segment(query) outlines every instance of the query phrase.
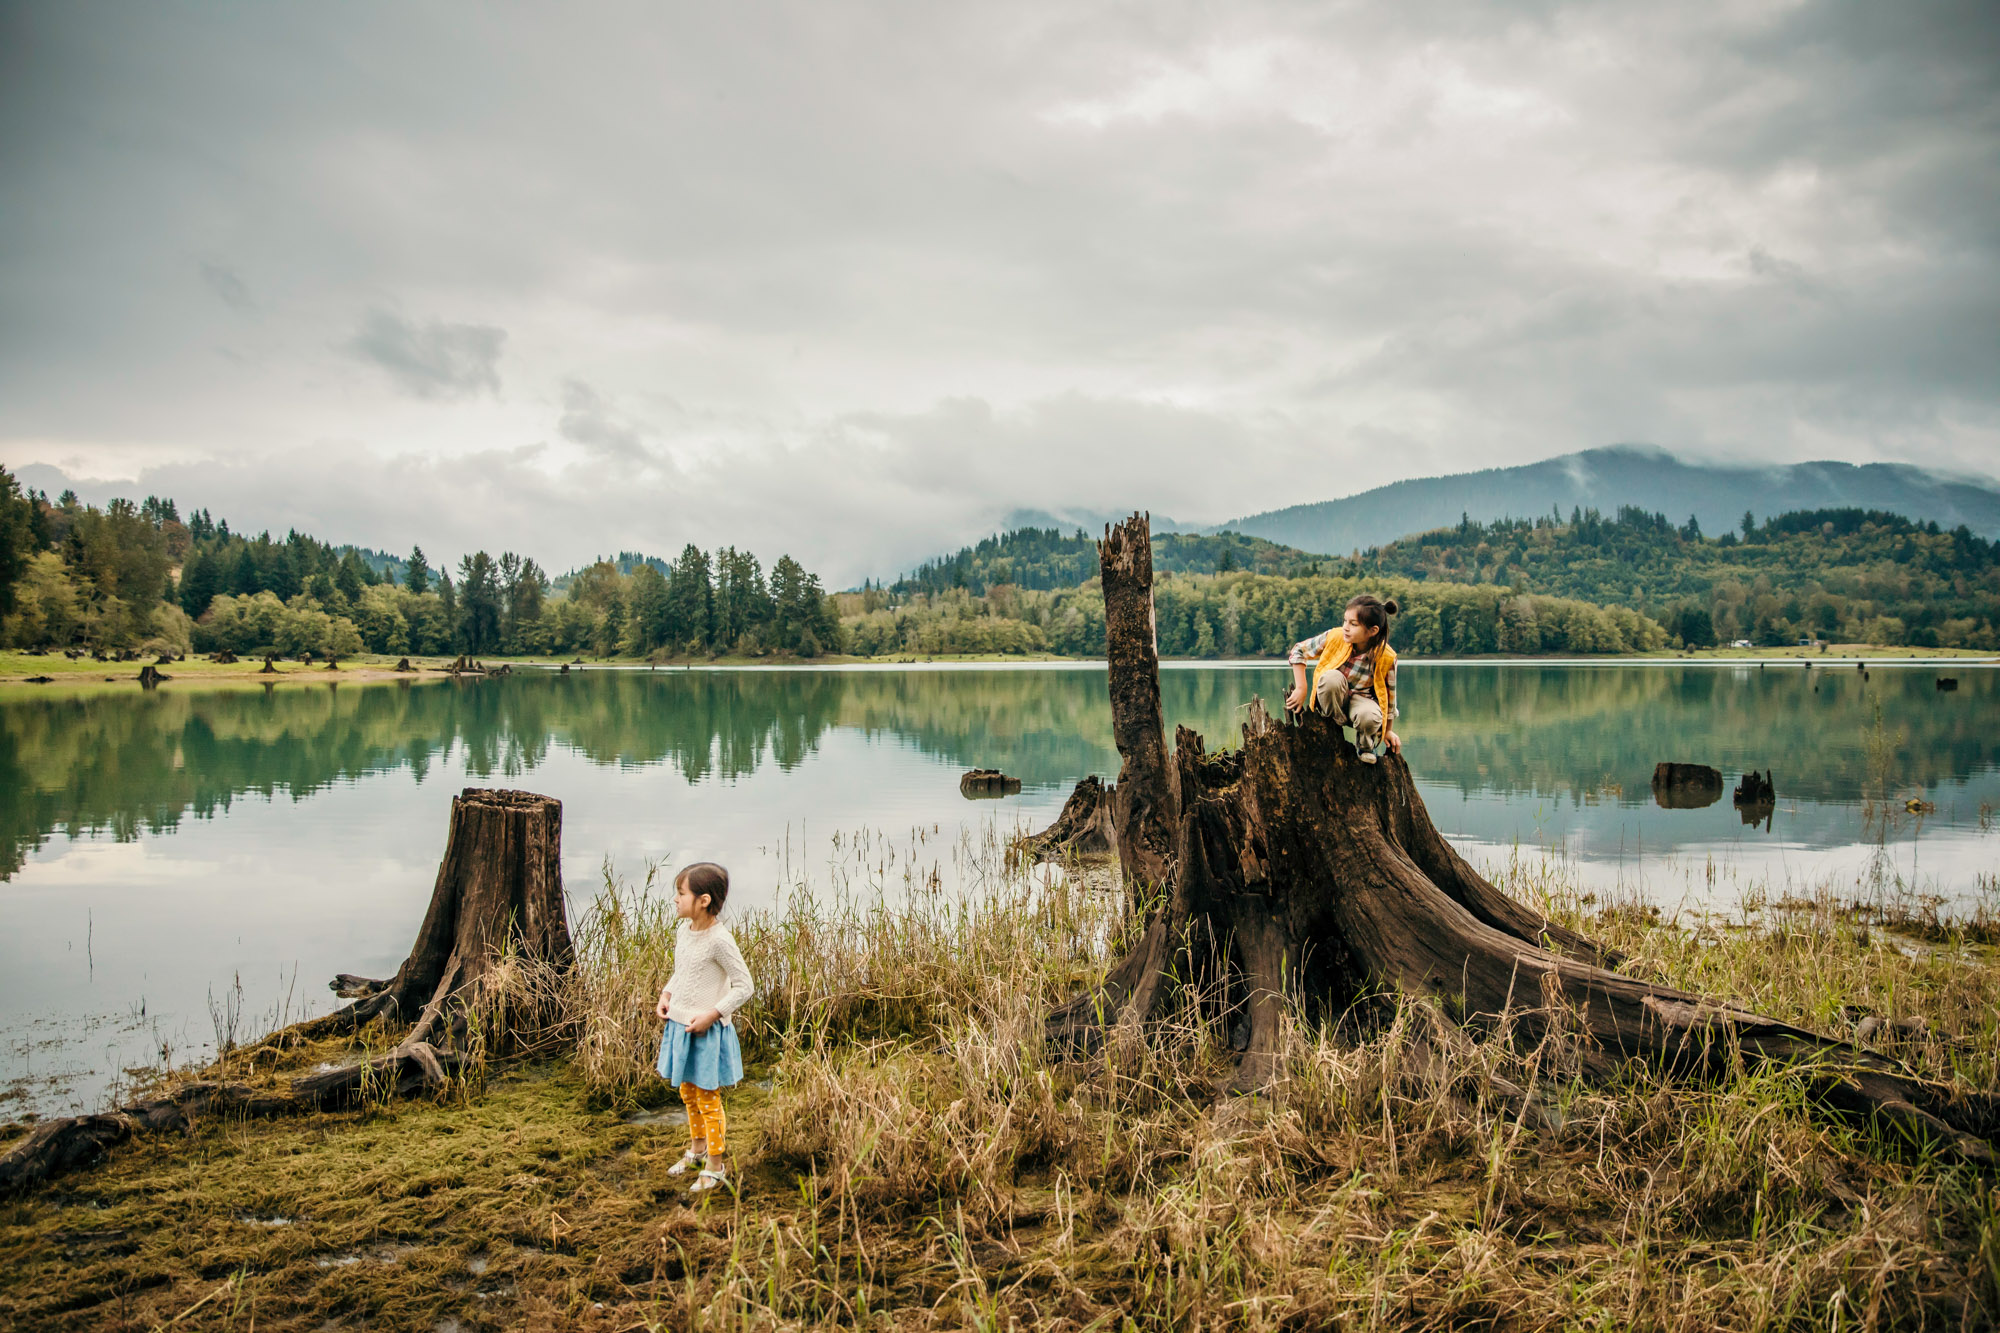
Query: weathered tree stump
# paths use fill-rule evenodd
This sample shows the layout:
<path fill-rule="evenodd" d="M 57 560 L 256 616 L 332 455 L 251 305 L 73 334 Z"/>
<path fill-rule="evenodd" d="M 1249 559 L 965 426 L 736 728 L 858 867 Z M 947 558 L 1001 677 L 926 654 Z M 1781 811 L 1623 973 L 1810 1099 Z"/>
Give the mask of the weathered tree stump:
<path fill-rule="evenodd" d="M 1509 899 L 1462 859 L 1433 825 L 1400 755 L 1364 766 L 1334 720 L 1313 713 L 1287 724 L 1252 701 L 1239 750 L 1210 755 L 1195 732 L 1178 730 L 1170 777 L 1140 770 L 1166 758 L 1155 688 L 1122 676 L 1156 671 L 1146 652 L 1113 656 L 1110 691 L 1124 766 L 1119 787 L 1136 780 L 1172 799 L 1112 801 L 1120 846 L 1165 829 L 1172 842 L 1139 873 L 1164 890 L 1138 943 L 1099 986 L 1049 1016 L 1048 1035 L 1058 1047 L 1093 1049 L 1115 1029 L 1141 1030 L 1177 984 L 1224 996 L 1239 1056 L 1234 1084 L 1245 1091 L 1263 1087 L 1279 1073 L 1281 1015 L 1289 1004 L 1322 1018 L 1333 1017 L 1361 997 L 1384 990 L 1437 999 L 1446 1013 L 1467 1026 L 1497 1025 L 1506 1016 L 1529 1038 L 1559 1022 L 1575 1036 L 1582 1074 L 1602 1078 L 1632 1059 L 1663 1070 L 1724 1075 L 1739 1061 L 1807 1063 L 1819 1097 L 1842 1111 L 1871 1115 L 1973 1158 L 1993 1160 L 1987 1141 L 2000 1133 L 2000 1100 L 1963 1094 L 1915 1079 L 1887 1058 L 1719 1001 L 1620 975 L 1617 955 Z M 1151 639 L 1150 587 L 1143 574 L 1114 602 L 1112 570 L 1147 571 L 1147 524 L 1135 514 L 1101 546 L 1112 644 Z"/>
<path fill-rule="evenodd" d="M 161 683 L 171 680 L 170 676 L 158 670 L 157 666 L 153 664 L 147 664 L 141 668 L 137 678 L 142 687 L 149 689 L 154 688 Z"/>
<path fill-rule="evenodd" d="M 454 1070 L 517 1039 L 530 1040 L 554 1017 L 549 982 L 572 966 L 573 954 L 560 873 L 561 803 L 527 792 L 469 788 L 453 801 L 447 845 L 426 915 L 410 954 L 393 978 L 377 981 L 341 973 L 331 984 L 335 992 L 356 1001 L 329 1015 L 292 1026 L 252 1044 L 249 1050 L 344 1034 L 375 1019 L 411 1027 L 384 1056 L 299 1076 L 284 1096 L 238 1084 L 198 1083 L 112 1112 L 47 1121 L 0 1159 L 0 1194 L 30 1186 L 91 1159 L 135 1133 L 189 1126 L 197 1114 L 273 1115 L 350 1106 L 368 1093 L 391 1096 L 441 1089 Z"/>
<path fill-rule="evenodd" d="M 413 668 L 408 657 L 401 657 L 392 669 L 399 673 L 407 673 L 413 671 Z"/>
<path fill-rule="evenodd" d="M 404 1044 L 447 1037 L 457 1042 L 476 1021 L 487 1034 L 509 1019 L 503 999 L 518 991 L 523 968 L 567 969 L 573 959 L 560 868 L 561 802 L 523 791 L 468 788 L 453 801 L 447 845 L 427 912 L 410 953 L 393 978 L 378 981 L 341 973 L 329 986 L 356 1003 L 288 1030 L 308 1039 L 346 1032 L 378 1018 L 414 1022 Z"/>
<path fill-rule="evenodd" d="M 1719 800 L 1724 786 L 1720 771 L 1708 765 L 1664 761 L 1657 764 L 1651 780 L 1651 788 L 1657 804 L 1667 809 L 1688 809 L 1705 808 Z"/>
<path fill-rule="evenodd" d="M 1111 856 L 1117 853 L 1116 831 L 1111 812 L 1110 791 L 1094 774 L 1081 780 L 1073 790 L 1054 823 L 1040 833 L 1021 839 L 1014 851 L 1035 861 Z"/>
<path fill-rule="evenodd" d="M 1019 793 L 1022 787 L 1021 779 L 1009 777 L 1003 771 L 976 768 L 963 773 L 959 783 L 961 794 L 968 799 L 983 799 L 996 798 Z"/>
<path fill-rule="evenodd" d="M 1732 797 L 1733 803 L 1739 807 L 1760 807 L 1775 804 L 1775 789 L 1772 777 L 1768 772 L 1760 774 L 1757 770 L 1749 770 L 1742 775 Z"/>

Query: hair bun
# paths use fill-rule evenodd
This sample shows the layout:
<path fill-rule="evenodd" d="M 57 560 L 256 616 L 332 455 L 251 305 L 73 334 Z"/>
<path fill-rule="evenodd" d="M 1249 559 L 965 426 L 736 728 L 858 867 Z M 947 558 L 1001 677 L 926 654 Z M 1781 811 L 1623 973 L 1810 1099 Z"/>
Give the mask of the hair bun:
<path fill-rule="evenodd" d="M 1392 615 L 1398 614 L 1400 609 L 1399 604 L 1396 599 L 1392 598 L 1384 599 L 1383 608 L 1387 614 Z"/>

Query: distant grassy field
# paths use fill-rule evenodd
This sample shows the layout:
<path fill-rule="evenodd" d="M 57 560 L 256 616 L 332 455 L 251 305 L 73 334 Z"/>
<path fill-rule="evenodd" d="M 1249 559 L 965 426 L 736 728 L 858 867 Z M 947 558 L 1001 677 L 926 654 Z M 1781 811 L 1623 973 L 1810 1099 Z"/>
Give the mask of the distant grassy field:
<path fill-rule="evenodd" d="M 1604 663 L 1635 660 L 1804 660 L 1817 662 L 1931 660 L 2000 661 L 1993 652 L 1841 644 L 1821 650 L 1804 648 L 1724 649 L 1529 659 Z M 864 665 L 969 664 L 1000 665 L 1027 662 L 1087 662 L 1096 660 L 1045 654 L 888 655 L 867 658 L 830 654 L 815 659 L 719 657 L 583 659 L 582 667 L 665 668 L 692 666 L 799 668 Z M 141 668 L 153 658 L 121 663 L 7 651 L 0 653 L 0 683 L 20 683 L 43 675 L 65 684 L 136 682 Z M 284 679 L 337 679 L 342 672 L 353 678 L 395 678 L 396 656 L 363 654 L 340 660 L 339 672 L 329 672 L 323 663 L 277 661 L 275 676 Z M 224 666 L 197 656 L 158 667 L 169 678 L 182 681 L 273 680 L 273 675 L 262 672 L 262 659 L 246 658 Z M 563 658 L 492 656 L 479 658 L 484 665 L 559 666 Z M 442 672 L 455 660 L 447 657 L 410 658 L 419 674 Z M 1165 659 L 1182 663 L 1207 659 Z M 1482 660 L 1509 660 L 1496 655 Z"/>

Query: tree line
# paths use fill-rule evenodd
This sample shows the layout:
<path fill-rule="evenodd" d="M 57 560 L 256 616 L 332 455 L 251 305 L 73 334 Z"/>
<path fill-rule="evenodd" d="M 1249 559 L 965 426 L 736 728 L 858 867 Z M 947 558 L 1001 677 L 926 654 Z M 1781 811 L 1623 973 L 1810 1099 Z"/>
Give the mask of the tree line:
<path fill-rule="evenodd" d="M 242 655 L 342 657 L 366 651 L 391 655 L 520 654 L 816 656 L 838 648 L 841 626 L 819 578 L 786 554 L 766 572 L 754 554 L 726 547 L 709 554 L 690 543 L 675 562 L 648 558 L 601 560 L 554 581 L 530 556 L 479 551 L 463 557 L 453 572 L 432 567 L 420 546 L 400 561 L 301 534 L 238 533 L 203 509 L 183 517 L 172 499 L 112 500 L 99 510 L 67 491 L 52 501 L 42 492 L 26 492 L 0 468 L 0 646 L 18 649 L 176 653 L 226 650 Z"/>
<path fill-rule="evenodd" d="M 1809 638 L 1874 644 L 1985 649 L 2000 647 L 2000 546 L 1960 526 L 1950 531 L 1882 511 L 1847 508 L 1792 511 L 1759 522 L 1747 511 L 1736 529 L 1710 538 L 1692 516 L 1682 525 L 1635 507 L 1622 507 L 1610 518 L 1582 509 L 1531 520 L 1472 521 L 1394 541 L 1347 563 L 1354 572 L 1428 581 L 1495 585 L 1601 603 L 1624 601 L 1659 620 L 1675 640 L 1698 648 L 1745 639 L 1761 647 Z"/>

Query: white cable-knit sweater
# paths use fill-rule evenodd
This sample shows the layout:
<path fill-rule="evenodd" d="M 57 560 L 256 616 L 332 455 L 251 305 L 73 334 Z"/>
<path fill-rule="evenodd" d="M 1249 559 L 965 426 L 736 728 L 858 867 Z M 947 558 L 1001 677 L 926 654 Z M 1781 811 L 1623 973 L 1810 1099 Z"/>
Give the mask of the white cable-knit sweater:
<path fill-rule="evenodd" d="M 665 987 L 669 997 L 668 1019 L 686 1025 L 710 1010 L 720 1011 L 722 1023 L 730 1024 L 733 1013 L 754 996 L 754 985 L 739 947 L 729 929 L 719 923 L 697 930 L 684 918 L 676 928 L 673 971 Z"/>

